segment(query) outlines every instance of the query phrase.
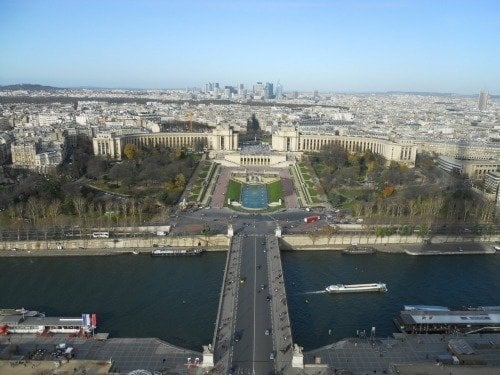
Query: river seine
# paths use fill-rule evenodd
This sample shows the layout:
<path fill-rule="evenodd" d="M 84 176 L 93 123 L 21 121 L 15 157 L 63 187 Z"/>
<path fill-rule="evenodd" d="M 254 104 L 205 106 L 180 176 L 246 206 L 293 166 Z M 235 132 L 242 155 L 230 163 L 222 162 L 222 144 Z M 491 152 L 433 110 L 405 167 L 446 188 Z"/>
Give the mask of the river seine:
<path fill-rule="evenodd" d="M 49 316 L 78 316 L 82 313 L 98 313 L 98 332 L 108 332 L 114 337 L 157 337 L 176 345 L 201 351 L 201 345 L 211 342 L 216 317 L 226 252 L 204 254 L 199 257 L 154 258 L 144 255 L 44 258 L 0 258 L 0 308 L 25 308 L 44 312 Z M 283 263 L 294 341 L 309 350 L 355 334 L 358 329 L 369 333 L 372 326 L 376 327 L 377 336 L 387 336 L 396 330 L 392 322 L 404 304 L 433 304 L 459 308 L 463 306 L 500 305 L 500 255 L 415 257 L 401 254 L 347 255 L 325 251 L 305 252 L 283 252 Z M 380 281 L 387 283 L 388 293 L 329 295 L 322 292 L 326 286 L 336 283 L 363 283 Z"/>

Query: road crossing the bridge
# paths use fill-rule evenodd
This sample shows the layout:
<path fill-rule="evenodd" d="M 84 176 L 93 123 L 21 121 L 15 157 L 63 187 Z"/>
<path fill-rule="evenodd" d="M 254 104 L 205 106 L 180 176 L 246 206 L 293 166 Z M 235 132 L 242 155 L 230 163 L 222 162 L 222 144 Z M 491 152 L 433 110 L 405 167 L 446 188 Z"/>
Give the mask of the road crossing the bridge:
<path fill-rule="evenodd" d="M 261 235 L 255 236 L 240 236 L 233 237 L 227 257 L 223 283 L 213 342 L 215 371 L 221 374 L 259 374 L 286 373 L 291 367 L 293 346 L 281 260 L 277 239 L 272 236 Z"/>

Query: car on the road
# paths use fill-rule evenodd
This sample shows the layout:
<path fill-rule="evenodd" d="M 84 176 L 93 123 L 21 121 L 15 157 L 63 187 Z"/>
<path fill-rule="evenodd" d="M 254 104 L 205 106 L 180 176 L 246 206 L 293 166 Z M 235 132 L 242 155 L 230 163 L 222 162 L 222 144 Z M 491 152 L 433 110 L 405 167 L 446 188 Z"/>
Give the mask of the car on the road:
<path fill-rule="evenodd" d="M 268 336 L 270 335 L 270 329 L 266 329 L 265 331 L 265 335 Z"/>
<path fill-rule="evenodd" d="M 271 297 L 269 294 L 266 298 L 267 301 L 271 301 Z"/>
<path fill-rule="evenodd" d="M 261 264 L 257 265 L 257 269 L 261 269 L 261 265 L 259 265 Z"/>
<path fill-rule="evenodd" d="M 273 350 L 272 352 L 270 352 L 269 360 L 270 358 L 270 360 L 274 360 L 275 357 L 274 352 Z"/>
<path fill-rule="evenodd" d="M 234 338 L 234 342 L 239 342 L 241 339 L 241 334 L 239 333 L 235 333 Z"/>
<path fill-rule="evenodd" d="M 244 284 L 246 281 L 246 277 L 241 277 L 240 280 L 240 284 Z"/>
<path fill-rule="evenodd" d="M 266 286 L 265 284 L 261 284 L 260 286 L 260 290 L 264 290 Z"/>

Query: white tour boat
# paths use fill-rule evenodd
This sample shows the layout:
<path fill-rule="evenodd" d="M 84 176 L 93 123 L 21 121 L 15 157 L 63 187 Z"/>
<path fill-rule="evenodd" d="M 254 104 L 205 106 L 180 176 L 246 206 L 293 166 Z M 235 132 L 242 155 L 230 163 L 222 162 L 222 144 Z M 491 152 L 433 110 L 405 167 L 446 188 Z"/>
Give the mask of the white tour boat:
<path fill-rule="evenodd" d="M 329 293 L 343 293 L 366 292 L 386 292 L 387 288 L 385 283 L 371 283 L 367 284 L 349 284 L 351 285 L 337 284 L 328 286 L 325 290 Z"/>

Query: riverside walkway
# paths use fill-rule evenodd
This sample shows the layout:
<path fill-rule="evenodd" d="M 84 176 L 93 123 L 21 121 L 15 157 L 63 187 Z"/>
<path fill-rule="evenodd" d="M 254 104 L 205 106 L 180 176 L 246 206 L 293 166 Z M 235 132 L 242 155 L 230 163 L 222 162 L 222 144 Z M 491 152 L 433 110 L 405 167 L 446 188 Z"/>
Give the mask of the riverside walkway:
<path fill-rule="evenodd" d="M 227 257 L 219 307 L 213 340 L 215 372 L 222 374 L 252 374 L 289 373 L 292 369 L 292 339 L 284 281 L 277 239 L 273 236 L 257 235 L 233 237 Z"/>

